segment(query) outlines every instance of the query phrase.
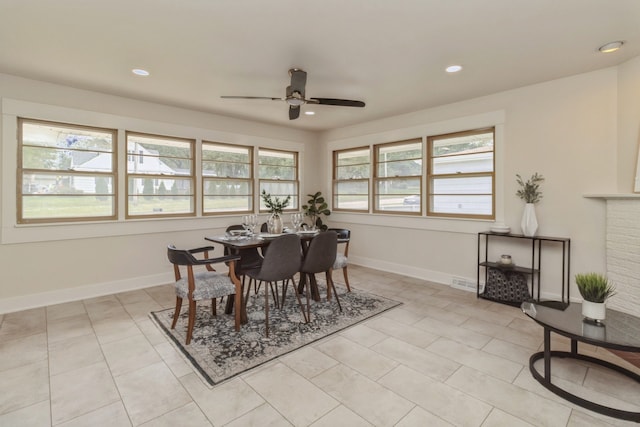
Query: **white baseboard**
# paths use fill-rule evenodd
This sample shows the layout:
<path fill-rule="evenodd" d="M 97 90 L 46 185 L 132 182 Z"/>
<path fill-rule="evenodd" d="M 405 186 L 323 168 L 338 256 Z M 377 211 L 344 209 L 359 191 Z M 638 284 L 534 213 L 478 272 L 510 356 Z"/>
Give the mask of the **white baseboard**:
<path fill-rule="evenodd" d="M 123 292 L 172 283 L 175 279 L 172 272 L 161 274 L 139 277 L 117 281 L 57 290 L 43 293 L 0 299 L 0 314 L 8 313 L 57 304 L 91 298 Z"/>

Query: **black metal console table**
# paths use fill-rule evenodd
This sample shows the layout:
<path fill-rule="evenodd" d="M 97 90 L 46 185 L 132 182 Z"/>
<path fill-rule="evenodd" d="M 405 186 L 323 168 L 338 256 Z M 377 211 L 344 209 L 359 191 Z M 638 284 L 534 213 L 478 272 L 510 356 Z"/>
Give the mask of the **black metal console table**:
<path fill-rule="evenodd" d="M 489 268 L 492 268 L 525 274 L 531 277 L 531 295 L 535 300 L 540 301 L 540 291 L 541 285 L 540 274 L 542 262 L 542 246 L 543 242 L 554 242 L 562 245 L 562 260 L 561 301 L 558 302 L 559 306 L 566 306 L 569 302 L 570 293 L 569 289 L 570 281 L 570 262 L 571 242 L 569 238 L 544 236 L 538 236 L 530 237 L 519 234 L 487 232 L 478 232 L 477 245 L 478 245 L 477 254 L 478 259 L 477 266 L 477 295 L 479 298 L 494 299 L 484 297 L 480 292 L 480 285 L 481 269 L 484 268 L 485 280 L 485 286 L 487 281 Z M 497 239 L 506 239 L 513 239 L 528 240 L 531 244 L 531 262 L 529 266 L 506 266 L 497 262 L 490 262 L 488 259 L 489 245 L 490 240 Z M 496 300 L 496 301 L 513 305 L 520 306 L 522 301 L 517 302 Z M 482 249 L 482 243 L 484 240 L 484 251 Z"/>
<path fill-rule="evenodd" d="M 631 421 L 640 422 L 640 412 L 634 412 L 610 407 L 593 402 L 571 393 L 552 383 L 551 370 L 551 358 L 555 357 L 581 360 L 593 363 L 615 371 L 630 378 L 639 384 L 638 392 L 635 396 L 640 395 L 640 375 L 620 366 L 604 360 L 578 353 L 578 341 L 601 347 L 631 352 L 640 352 L 640 318 L 629 314 L 607 309 L 606 318 L 603 324 L 597 324 L 583 319 L 581 314 L 582 304 L 574 303 L 562 310 L 535 303 L 523 302 L 521 306 L 523 312 L 544 328 L 544 351 L 533 354 L 530 358 L 529 367 L 534 378 L 547 389 L 559 396 L 573 403 L 588 409 L 608 416 Z M 571 351 L 551 351 L 551 331 L 571 339 Z M 535 367 L 535 362 L 544 358 L 544 376 Z"/>

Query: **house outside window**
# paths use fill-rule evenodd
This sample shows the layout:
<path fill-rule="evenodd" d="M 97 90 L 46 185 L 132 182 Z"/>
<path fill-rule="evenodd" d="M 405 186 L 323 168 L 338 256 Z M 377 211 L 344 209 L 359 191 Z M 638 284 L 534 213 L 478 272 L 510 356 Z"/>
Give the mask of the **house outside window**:
<path fill-rule="evenodd" d="M 109 220 L 115 219 L 117 214 L 117 173 L 116 166 L 117 130 L 109 129 L 18 118 L 17 222 L 25 224 L 30 223 L 50 223 L 70 221 Z"/>
<path fill-rule="evenodd" d="M 374 172 L 374 213 L 398 213 L 412 215 L 421 215 L 422 211 L 421 195 L 422 191 L 422 172 L 423 168 L 422 153 L 422 139 L 418 139 L 382 144 L 374 146 L 375 161 Z"/>
<path fill-rule="evenodd" d="M 263 190 L 275 197 L 284 198 L 291 195 L 291 202 L 286 210 L 291 211 L 299 210 L 299 186 L 298 153 L 296 152 L 275 150 L 260 148 L 258 154 L 258 173 L 260 194 Z M 268 212 L 264 202 L 260 198 L 260 212 Z"/>
<path fill-rule="evenodd" d="M 362 147 L 358 148 L 335 151 L 333 153 L 333 196 L 332 209 L 336 211 L 356 211 L 369 212 L 370 173 L 371 165 L 370 147 Z"/>
<path fill-rule="evenodd" d="M 173 216 L 195 216 L 194 155 L 195 140 L 130 132 L 126 132 L 127 152 L 135 153 L 127 163 L 127 199 L 126 218 Z"/>
<path fill-rule="evenodd" d="M 253 147 L 233 145 L 203 141 L 202 148 L 203 214 L 242 213 L 253 212 Z"/>
<path fill-rule="evenodd" d="M 479 219 L 495 219 L 495 203 L 494 128 L 489 128 L 429 137 L 427 138 L 428 150 L 428 180 L 427 216 L 472 218 Z"/>

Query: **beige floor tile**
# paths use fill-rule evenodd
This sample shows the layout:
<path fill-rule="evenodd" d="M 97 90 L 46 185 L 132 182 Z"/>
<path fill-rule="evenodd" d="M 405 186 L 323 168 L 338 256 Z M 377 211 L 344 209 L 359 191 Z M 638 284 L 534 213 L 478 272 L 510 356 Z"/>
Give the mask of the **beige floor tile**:
<path fill-rule="evenodd" d="M 46 334 L 42 333 L 19 338 L 12 340 L 4 341 L 0 341 L 0 371 L 6 370 L 47 360 L 48 355 L 47 350 L 47 343 Z"/>
<path fill-rule="evenodd" d="M 152 346 L 141 334 L 102 344 L 102 349 L 112 374 L 115 377 L 125 374 L 161 361 L 161 357 Z"/>
<path fill-rule="evenodd" d="M 533 351 L 537 349 L 543 341 L 541 334 L 530 334 L 519 331 L 509 327 L 491 323 L 492 322 L 473 318 L 460 325 L 465 328 L 494 338 L 498 338 L 529 349 Z"/>
<path fill-rule="evenodd" d="M 446 383 L 468 394 L 484 401 L 508 413 L 534 425 L 557 426 L 565 426 L 568 420 L 571 411 L 569 407 L 544 398 L 518 386 L 498 379 L 467 367 L 463 367 L 449 378 Z M 544 411 L 539 409 L 544 407 Z"/>
<path fill-rule="evenodd" d="M 144 339 L 144 336 L 135 321 L 123 310 L 123 314 L 98 320 L 93 322 L 93 325 L 95 332 L 100 344 L 105 344 L 125 338 L 137 336 L 140 338 Z"/>
<path fill-rule="evenodd" d="M 94 334 L 89 334 L 54 342 L 49 345 L 49 355 L 50 375 L 56 375 L 76 369 L 92 365 L 99 362 L 104 361 L 102 350 Z"/>
<path fill-rule="evenodd" d="M 181 384 L 174 376 L 169 369 L 162 361 L 131 372 L 115 377 L 116 384 L 130 418 L 135 426 L 151 420 L 189 403 L 191 399 Z"/>
<path fill-rule="evenodd" d="M 363 324 L 359 324 L 346 330 L 341 332 L 340 335 L 348 339 L 365 347 L 371 347 L 377 343 L 382 341 L 387 338 L 387 335 L 369 327 Z"/>
<path fill-rule="evenodd" d="M 500 339 L 494 338 L 487 345 L 482 348 L 482 351 L 502 357 L 513 362 L 518 363 L 528 368 L 530 356 L 537 351 L 535 351 Z"/>
<path fill-rule="evenodd" d="M 340 402 L 345 406 L 372 424 L 379 426 L 392 426 L 405 416 L 415 405 L 397 394 L 374 381 L 343 365 L 337 365 L 319 376 L 313 379 L 315 384 Z"/>
<path fill-rule="evenodd" d="M 266 403 L 260 406 L 243 415 L 226 425 L 225 427 L 291 427 L 292 425 L 280 414 L 272 407 Z"/>
<path fill-rule="evenodd" d="M 119 400 L 120 398 L 106 363 L 100 362 L 95 364 L 56 375 L 51 376 L 51 402 L 52 420 L 55 425 L 88 413 Z"/>
<path fill-rule="evenodd" d="M 623 426 L 637 426 L 637 423 L 633 423 L 628 421 L 614 419 L 608 417 L 599 419 L 593 416 L 593 412 L 588 414 L 579 410 L 574 409 L 571 414 L 567 427 L 600 427 Z"/>
<path fill-rule="evenodd" d="M 69 421 L 55 426 L 56 427 L 128 427 L 132 426 L 131 422 L 121 401 L 117 401 L 88 413 L 77 417 Z"/>
<path fill-rule="evenodd" d="M 459 304 L 454 303 L 447 306 L 447 309 L 460 314 L 479 320 L 492 323 L 496 325 L 505 326 L 509 325 L 513 321 L 515 313 L 516 313 L 521 309 L 513 307 L 511 312 L 506 313 L 502 312 L 494 312 L 475 306 L 475 304 Z M 476 299 L 474 297 L 473 302 L 475 303 Z"/>
<path fill-rule="evenodd" d="M 445 358 L 508 382 L 512 382 L 524 367 L 522 364 L 512 362 L 506 359 L 465 345 L 445 338 L 440 338 L 426 348 L 428 350 Z"/>
<path fill-rule="evenodd" d="M 372 425 L 364 419 L 344 406 L 340 405 L 311 425 L 311 427 L 371 427 Z"/>
<path fill-rule="evenodd" d="M 501 427 L 505 426 L 514 427 L 531 427 L 535 426 L 522 420 L 496 408 L 494 408 L 489 415 L 485 421 L 482 425 L 482 427 Z"/>
<path fill-rule="evenodd" d="M 320 418 L 337 406 L 338 402 L 311 382 L 281 363 L 276 363 L 269 368 L 248 375 L 242 378 L 291 423 L 297 426 L 308 425 Z M 320 376 L 324 377 L 326 373 Z"/>
<path fill-rule="evenodd" d="M 191 402 L 184 406 L 176 409 L 141 425 L 141 427 L 173 427 L 177 426 L 184 427 L 209 427 L 213 426 L 195 403 Z"/>
<path fill-rule="evenodd" d="M 222 425 L 247 413 L 264 404 L 265 400 L 254 390 L 239 378 L 235 378 L 211 388 L 203 384 L 202 381 L 195 373 L 181 377 L 180 381 L 193 399 L 199 406 L 209 420 L 215 425 Z"/>
<path fill-rule="evenodd" d="M 154 348 L 173 373 L 178 378 L 194 372 L 193 368 L 186 362 L 184 357 L 179 352 L 170 342 L 165 342 L 154 346 Z"/>
<path fill-rule="evenodd" d="M 143 289 L 139 289 L 131 291 L 123 292 L 114 295 L 120 302 L 123 306 L 129 304 L 134 304 L 144 302 L 153 302 L 153 298 Z"/>
<path fill-rule="evenodd" d="M 407 325 L 412 325 L 424 319 L 425 315 L 419 314 L 412 311 L 407 310 L 401 306 L 385 312 L 378 317 L 388 318 L 400 323 Z"/>
<path fill-rule="evenodd" d="M 94 332 L 90 319 L 86 313 L 82 313 L 47 322 L 47 330 L 48 340 L 50 344 L 67 339 L 90 334 L 93 334 Z"/>
<path fill-rule="evenodd" d="M 51 426 L 50 411 L 50 403 L 48 399 L 20 409 L 15 411 L 0 415 L 0 426 L 13 427 L 23 427 L 46 426 Z"/>
<path fill-rule="evenodd" d="M 607 394 L 635 405 L 636 407 L 640 406 L 640 387 L 638 382 L 616 372 L 599 367 L 594 367 L 594 365 L 590 365 L 591 367 L 588 371 L 584 383 L 585 388 L 596 390 L 600 393 Z"/>
<path fill-rule="evenodd" d="M 65 303 L 49 306 L 47 306 L 46 309 L 47 322 L 51 322 L 57 320 L 67 317 L 84 314 L 86 314 L 86 310 L 84 305 L 82 301 L 75 301 L 71 302 Z"/>
<path fill-rule="evenodd" d="M 450 427 L 454 425 L 433 414 L 418 406 L 417 406 L 402 419 L 395 427 L 415 427 L 419 426 L 438 427 Z"/>
<path fill-rule="evenodd" d="M 427 411 L 455 425 L 474 426 L 480 426 L 483 421 L 492 409 L 490 405 L 459 390 L 444 383 L 434 380 L 427 376 L 404 366 L 400 366 L 380 380 L 379 383 L 406 399 L 418 405 Z"/>
<path fill-rule="evenodd" d="M 479 349 L 485 346 L 491 339 L 491 337 L 471 331 L 467 329 L 431 318 L 426 318 L 413 325 L 416 327 L 466 345 Z"/>
<path fill-rule="evenodd" d="M 339 362 L 311 346 L 306 346 L 300 349 L 282 357 L 280 361 L 301 375 L 308 379 L 315 377 L 323 372 L 339 363 Z"/>
<path fill-rule="evenodd" d="M 370 320 L 366 321 L 365 325 L 370 328 L 377 330 L 388 336 L 392 336 L 409 344 L 424 348 L 432 342 L 436 340 L 438 336 L 432 333 L 398 322 L 387 317 L 378 316 Z"/>
<path fill-rule="evenodd" d="M 439 381 L 444 381 L 460 367 L 460 364 L 448 358 L 439 355 L 422 348 L 411 345 L 393 338 L 389 338 L 383 342 L 373 347 L 372 349 L 399 363 L 414 369 Z"/>
<path fill-rule="evenodd" d="M 6 341 L 46 332 L 46 313 L 44 308 L 37 308 L 18 312 L 5 314 L 0 325 L 0 342 Z"/>
<path fill-rule="evenodd" d="M 398 363 L 378 353 L 349 340 L 341 336 L 337 336 L 316 346 L 316 348 L 336 360 L 374 380 L 378 379 L 393 369 Z"/>
<path fill-rule="evenodd" d="M 0 414 L 9 413 L 45 400 L 49 399 L 49 378 L 48 365 L 46 361 L 35 363 L 18 367 L 0 372 L 0 409 Z"/>
<path fill-rule="evenodd" d="M 142 332 L 150 343 L 155 346 L 155 345 L 164 343 L 169 341 L 168 337 L 159 329 L 149 317 L 148 318 L 135 320 L 138 327 Z"/>

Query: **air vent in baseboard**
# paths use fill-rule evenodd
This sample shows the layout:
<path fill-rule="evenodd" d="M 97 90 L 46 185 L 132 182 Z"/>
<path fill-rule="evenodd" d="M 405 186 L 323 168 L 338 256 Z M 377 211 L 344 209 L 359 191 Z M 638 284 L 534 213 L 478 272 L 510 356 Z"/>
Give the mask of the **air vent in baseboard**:
<path fill-rule="evenodd" d="M 457 277 L 453 277 L 452 280 L 451 286 L 454 288 L 463 290 L 467 291 L 476 292 L 477 287 L 475 282 L 464 278 Z"/>

